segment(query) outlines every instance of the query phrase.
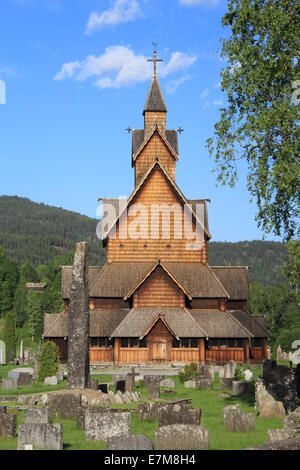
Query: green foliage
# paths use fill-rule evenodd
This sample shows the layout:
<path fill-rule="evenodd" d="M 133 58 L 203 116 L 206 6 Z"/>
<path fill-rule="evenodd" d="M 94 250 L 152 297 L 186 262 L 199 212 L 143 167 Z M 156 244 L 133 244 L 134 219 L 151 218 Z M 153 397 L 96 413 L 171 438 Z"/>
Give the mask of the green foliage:
<path fill-rule="evenodd" d="M 6 254 L 3 248 L 0 246 L 0 317 L 13 308 L 13 299 L 15 290 L 18 282 L 19 274 L 18 269 L 16 264 L 12 262 Z"/>
<path fill-rule="evenodd" d="M 11 312 L 8 312 L 5 317 L 4 325 L 3 338 L 6 345 L 6 362 L 9 362 L 11 354 L 12 352 L 15 358 L 16 348 L 16 318 L 15 313 Z"/>
<path fill-rule="evenodd" d="M 235 371 L 234 376 L 234 380 L 239 381 L 244 381 L 245 379 L 245 369 L 242 365 L 238 364 Z"/>
<path fill-rule="evenodd" d="M 197 364 L 193 363 L 189 364 L 186 364 L 184 368 L 184 371 L 179 371 L 179 375 L 178 373 L 179 379 L 182 383 L 183 382 L 190 380 L 194 378 L 198 375 L 198 369 Z"/>
<path fill-rule="evenodd" d="M 288 279 L 288 281 L 291 287 L 294 288 L 299 284 L 300 276 L 300 239 L 296 240 L 290 240 L 287 245 L 288 254 L 287 259 L 284 265 L 284 272 Z"/>
<path fill-rule="evenodd" d="M 272 350 L 272 355 L 275 360 L 278 346 L 280 345 L 282 350 L 286 352 L 287 353 L 291 351 L 292 349 L 291 347 L 294 340 L 300 340 L 300 327 L 292 330 L 286 329 L 282 330 L 278 336 L 277 337 Z"/>
<path fill-rule="evenodd" d="M 43 381 L 47 377 L 55 376 L 58 370 L 59 360 L 59 352 L 57 347 L 55 343 L 48 340 L 43 346 L 40 358 L 40 365 L 38 373 L 39 380 Z"/>
<path fill-rule="evenodd" d="M 271 344 L 274 344 L 277 337 L 283 329 L 293 330 L 300 327 L 300 295 L 286 286 L 262 286 L 257 283 L 253 283 L 250 287 L 250 299 L 248 305 L 249 309 L 253 315 L 261 315 L 265 316 L 269 332 L 271 333 Z"/>
<path fill-rule="evenodd" d="M 0 196 L 0 243 L 5 249 L 10 258 L 19 264 L 28 261 L 36 267 L 40 264 L 48 264 L 54 258 L 74 249 L 76 242 L 86 240 L 89 244 L 89 264 L 103 265 L 105 261 L 105 252 L 100 241 L 96 235 L 97 220 L 67 210 L 33 202 L 28 199 L 18 197 Z"/>
<path fill-rule="evenodd" d="M 248 189 L 252 197 L 256 199 L 258 210 L 256 220 L 265 232 L 271 232 L 289 239 L 297 232 L 297 217 L 299 213 L 300 190 L 299 181 L 299 154 L 300 138 L 299 115 L 300 107 L 293 102 L 292 97 L 295 91 L 292 85 L 300 79 L 299 56 L 300 27 L 299 0 L 252 0 L 246 1 L 228 0 L 227 12 L 222 19 L 223 26 L 230 28 L 230 34 L 222 43 L 222 57 L 227 63 L 221 74 L 222 80 L 221 85 L 227 96 L 227 103 L 220 109 L 220 119 L 215 125 L 214 138 L 208 139 L 207 144 L 210 154 L 214 156 L 218 182 L 234 186 L 238 176 L 237 160 L 246 160 L 248 167 Z"/>
<path fill-rule="evenodd" d="M 26 314 L 30 327 L 30 331 L 33 338 L 38 341 L 41 339 L 43 332 L 43 328 L 44 314 L 43 307 L 41 301 L 41 297 L 40 293 L 34 292 L 35 291 L 27 293 Z"/>

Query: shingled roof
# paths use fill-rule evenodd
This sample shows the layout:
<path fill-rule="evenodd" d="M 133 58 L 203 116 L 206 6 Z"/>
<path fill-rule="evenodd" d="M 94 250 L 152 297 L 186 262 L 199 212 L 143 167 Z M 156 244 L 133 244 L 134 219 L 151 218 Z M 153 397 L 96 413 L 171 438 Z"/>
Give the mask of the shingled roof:
<path fill-rule="evenodd" d="M 132 133 L 132 156 L 135 155 L 138 150 L 142 145 L 144 142 L 144 129 L 140 130 L 133 130 Z M 166 133 L 166 137 L 168 142 L 176 154 L 178 155 L 178 138 L 177 131 L 175 130 L 167 130 Z"/>
<path fill-rule="evenodd" d="M 152 79 L 149 90 L 147 96 L 143 112 L 143 116 L 146 112 L 152 111 L 153 112 L 167 112 L 167 108 L 162 92 L 159 82 L 158 78 L 156 76 L 152 78 Z"/>
<path fill-rule="evenodd" d="M 128 309 L 96 309 L 90 312 L 90 337 L 111 337 L 112 333 L 128 314 L 130 310 Z M 68 337 L 68 313 L 65 311 L 59 314 L 45 314 L 44 319 L 44 337 L 47 338 Z"/>
<path fill-rule="evenodd" d="M 143 337 L 143 336 L 151 325 L 158 314 L 161 314 L 174 333 L 178 337 L 205 337 L 206 333 L 201 328 L 195 321 L 190 313 L 187 309 L 179 308 L 170 308 L 153 307 L 149 308 L 133 308 L 119 325 L 113 333 L 111 337 Z"/>
<path fill-rule="evenodd" d="M 233 310 L 235 311 L 230 311 L 233 317 L 237 320 L 246 328 L 252 333 L 254 337 L 260 338 L 264 338 L 269 336 L 267 329 L 266 329 L 257 321 L 256 317 L 247 312 L 240 310 Z"/>
<path fill-rule="evenodd" d="M 253 335 L 246 329 L 227 311 L 223 312 L 218 310 L 209 310 L 194 309 L 190 310 L 191 314 L 201 328 L 205 330 L 208 338 L 248 338 Z"/>
<path fill-rule="evenodd" d="M 248 266 L 211 266 L 212 269 L 226 290 L 229 294 L 231 300 L 245 300 L 249 298 L 249 289 Z"/>
<path fill-rule="evenodd" d="M 130 291 L 136 287 L 152 268 L 159 264 L 159 262 L 117 262 L 109 264 L 107 262 L 102 268 L 98 267 L 92 267 L 88 268 L 89 297 L 116 298 L 124 298 Z M 213 271 L 207 264 L 195 263 L 182 263 L 164 262 L 163 264 L 174 278 L 192 298 L 229 298 L 229 295 Z M 72 279 L 72 267 L 62 267 L 62 299 L 68 299 L 70 295 L 70 290 Z"/>

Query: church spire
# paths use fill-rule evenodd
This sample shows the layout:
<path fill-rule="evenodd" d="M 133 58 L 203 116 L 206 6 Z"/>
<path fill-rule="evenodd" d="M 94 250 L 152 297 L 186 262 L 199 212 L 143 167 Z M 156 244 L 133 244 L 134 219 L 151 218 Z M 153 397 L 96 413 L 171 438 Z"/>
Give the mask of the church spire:
<path fill-rule="evenodd" d="M 148 93 L 143 112 L 144 117 L 146 113 L 167 113 L 167 108 L 162 92 L 157 75 L 157 63 L 162 61 L 162 59 L 157 58 L 157 52 L 156 48 L 157 44 L 153 42 L 154 50 L 153 55 L 153 59 L 148 59 L 149 62 L 153 62 L 154 69 L 153 76 Z"/>

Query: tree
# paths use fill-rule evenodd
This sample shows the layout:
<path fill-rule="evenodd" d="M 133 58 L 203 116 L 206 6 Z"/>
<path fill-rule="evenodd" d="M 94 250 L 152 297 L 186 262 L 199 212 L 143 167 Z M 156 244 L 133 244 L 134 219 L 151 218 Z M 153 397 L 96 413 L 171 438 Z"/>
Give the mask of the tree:
<path fill-rule="evenodd" d="M 22 327 L 24 324 L 26 320 L 26 297 L 27 295 L 26 286 L 22 279 L 21 279 L 16 290 L 14 300 L 14 309 L 16 313 L 17 317 L 17 323 L 18 327 Z"/>
<path fill-rule="evenodd" d="M 33 340 L 40 340 L 43 333 L 43 329 L 44 315 L 43 309 L 41 301 L 41 294 L 36 292 L 29 292 L 27 295 L 26 312 L 26 316 L 28 319 L 30 325 L 29 330 L 30 328 L 31 335 Z"/>
<path fill-rule="evenodd" d="M 252 198 L 256 199 L 258 210 L 256 217 L 258 225 L 267 233 L 272 232 L 288 240 L 297 230 L 297 217 L 299 213 L 300 190 L 299 181 L 299 156 L 300 150 L 299 103 L 295 102 L 296 86 L 300 78 L 299 57 L 300 25 L 299 0 L 229 0 L 227 12 L 222 20 L 222 25 L 231 28 L 231 35 L 222 41 L 222 57 L 228 64 L 221 73 L 221 86 L 227 97 L 227 103 L 220 111 L 220 119 L 215 125 L 214 138 L 209 138 L 207 144 L 210 154 L 214 156 L 218 182 L 234 186 L 238 175 L 237 160 L 246 160 L 248 167 L 248 189 Z"/>
<path fill-rule="evenodd" d="M 4 323 L 4 327 L 3 338 L 6 345 L 6 362 L 10 361 L 11 352 L 15 357 L 16 347 L 16 317 L 14 313 L 12 312 L 8 312 L 5 317 Z"/>
<path fill-rule="evenodd" d="M 43 346 L 40 358 L 40 365 L 38 373 L 38 378 L 42 381 L 47 377 L 53 376 L 57 374 L 59 362 L 59 354 L 58 349 L 55 343 L 48 340 Z"/>
<path fill-rule="evenodd" d="M 290 286 L 297 289 L 297 285 L 300 279 L 300 240 L 290 240 L 287 245 L 288 254 L 287 259 L 284 265 L 284 272 L 288 279 Z"/>

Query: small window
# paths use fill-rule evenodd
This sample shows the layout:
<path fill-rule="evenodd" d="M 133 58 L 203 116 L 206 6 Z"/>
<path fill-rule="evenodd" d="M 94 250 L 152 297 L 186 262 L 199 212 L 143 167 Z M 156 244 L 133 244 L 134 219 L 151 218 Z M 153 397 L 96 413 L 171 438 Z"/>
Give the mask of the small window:
<path fill-rule="evenodd" d="M 243 340 L 242 339 L 238 339 L 237 342 L 237 347 L 242 348 L 243 346 Z"/>
<path fill-rule="evenodd" d="M 147 340 L 148 339 L 144 338 L 143 339 L 139 341 L 139 347 L 142 348 L 147 348 Z"/>
<path fill-rule="evenodd" d="M 198 339 L 196 338 L 191 338 L 190 341 L 190 347 L 193 348 L 198 348 Z"/>
<path fill-rule="evenodd" d="M 180 341 L 179 341 L 175 338 L 173 338 L 172 341 L 172 348 L 179 348 L 180 346 Z"/>
<path fill-rule="evenodd" d="M 98 347 L 99 343 L 99 338 L 91 338 L 91 347 Z"/>
<path fill-rule="evenodd" d="M 136 338 L 130 338 L 130 346 L 131 348 L 138 347 L 138 339 Z"/>
<path fill-rule="evenodd" d="M 100 338 L 100 342 L 99 343 L 100 347 L 104 347 L 103 348 L 108 346 L 109 345 L 108 342 L 109 344 L 108 338 Z"/>
<path fill-rule="evenodd" d="M 124 348 L 128 348 L 128 338 L 121 338 L 121 347 Z"/>
<path fill-rule="evenodd" d="M 233 339 L 229 339 L 228 342 L 228 346 L 231 348 L 235 347 L 235 340 Z"/>
<path fill-rule="evenodd" d="M 181 347 L 184 348 L 188 348 L 189 346 L 189 339 L 187 338 L 182 338 L 181 341 Z"/>

